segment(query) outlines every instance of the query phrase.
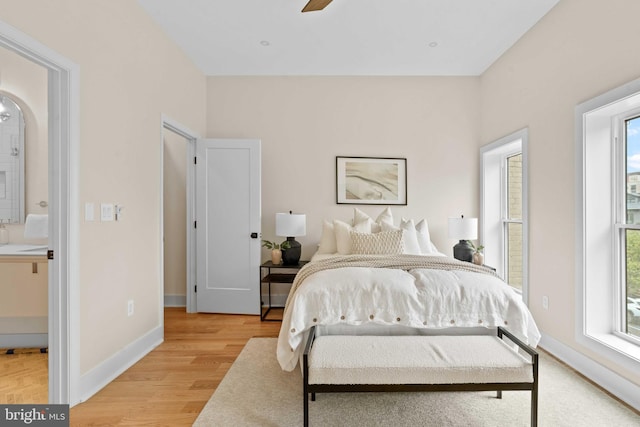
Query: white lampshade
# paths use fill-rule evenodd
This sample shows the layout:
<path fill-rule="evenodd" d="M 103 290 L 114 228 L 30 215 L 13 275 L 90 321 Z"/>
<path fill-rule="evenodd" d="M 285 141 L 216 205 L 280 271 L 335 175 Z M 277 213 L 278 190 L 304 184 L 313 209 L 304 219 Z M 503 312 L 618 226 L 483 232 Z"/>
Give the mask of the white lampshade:
<path fill-rule="evenodd" d="M 458 218 L 448 218 L 448 235 L 450 239 L 461 240 L 473 240 L 477 239 L 478 227 L 478 218 L 467 218 L 462 217 Z"/>
<path fill-rule="evenodd" d="M 291 237 L 302 236 L 306 235 L 306 214 L 279 213 L 276 213 L 276 236 Z"/>

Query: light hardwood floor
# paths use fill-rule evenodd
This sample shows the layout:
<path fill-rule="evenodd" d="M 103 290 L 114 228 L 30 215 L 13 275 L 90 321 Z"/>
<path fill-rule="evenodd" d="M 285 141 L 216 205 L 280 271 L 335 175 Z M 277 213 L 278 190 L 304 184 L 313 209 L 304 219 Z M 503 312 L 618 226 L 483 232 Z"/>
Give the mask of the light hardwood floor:
<path fill-rule="evenodd" d="M 42 353 L 37 349 L 16 349 L 14 354 L 7 354 L 7 348 L 0 350 L 0 404 L 10 404 L 31 403 L 36 404 L 43 403 L 47 403 L 48 397 L 48 354 Z"/>
<path fill-rule="evenodd" d="M 210 397 L 248 340 L 253 337 L 277 337 L 281 322 L 261 322 L 259 316 L 207 314 L 187 314 L 184 308 L 166 308 L 165 313 L 165 341 L 145 357 L 88 400 L 72 408 L 70 412 L 70 426 L 191 426 Z M 14 403 L 37 403 L 29 400 Z M 46 380 L 43 388 L 46 396 Z"/>

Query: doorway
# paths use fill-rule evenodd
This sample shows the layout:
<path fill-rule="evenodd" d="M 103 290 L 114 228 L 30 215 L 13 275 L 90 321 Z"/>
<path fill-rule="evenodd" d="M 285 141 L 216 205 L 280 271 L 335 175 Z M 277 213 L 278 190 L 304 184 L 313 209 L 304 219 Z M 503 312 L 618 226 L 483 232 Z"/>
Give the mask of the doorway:
<path fill-rule="evenodd" d="M 259 287 L 254 288 L 256 295 L 251 298 L 246 297 L 256 285 L 253 272 L 257 270 L 260 258 L 260 246 L 258 238 L 260 231 L 260 140 L 199 140 L 196 133 L 167 117 L 163 117 L 161 142 L 162 146 L 161 168 L 162 172 L 161 225 L 160 233 L 162 237 L 161 274 L 164 289 L 161 309 L 167 306 L 185 306 L 188 313 L 200 311 L 219 312 L 228 312 L 227 305 L 236 299 L 243 308 L 231 308 L 231 312 L 259 314 L 259 304 L 253 301 L 259 301 Z M 205 231 L 210 222 L 206 220 L 206 215 L 202 214 L 203 222 L 196 229 L 196 198 L 203 207 L 207 197 L 196 195 L 196 144 L 211 150 L 212 144 L 219 148 L 231 144 L 226 151 L 247 153 L 246 159 L 239 163 L 233 160 L 234 156 L 225 158 L 224 162 L 234 162 L 232 166 L 227 164 L 232 171 L 243 164 L 247 183 L 247 200 L 251 201 L 244 211 L 251 212 L 250 221 L 244 221 L 241 233 L 244 238 L 240 244 L 249 255 L 245 264 L 255 265 L 248 269 L 245 265 L 238 269 L 247 277 L 241 277 L 237 289 L 214 287 L 210 289 L 208 277 L 199 277 L 203 272 L 196 269 L 196 265 L 211 265 L 210 261 L 198 263 L 198 256 L 212 251 L 198 247 L 197 233 L 211 235 Z M 198 306 L 198 295 L 203 296 L 208 292 L 209 296 L 221 291 L 228 294 L 222 299 L 214 298 L 226 308 L 213 307 L 201 301 L 202 308 Z M 196 293 L 196 281 L 203 283 L 200 294 Z M 240 179 L 225 179 L 225 183 L 241 181 Z M 227 227 L 233 221 L 221 221 Z M 210 168 L 203 164 L 199 171 Z M 204 163 L 207 157 L 198 155 Z M 237 276 L 228 283 L 239 281 Z M 230 227 L 237 232 L 239 227 Z M 249 233 L 247 226 L 254 232 Z"/>
<path fill-rule="evenodd" d="M 0 259 L 0 345 L 3 361 L 7 369 L 1 371 L 0 376 L 6 385 L 0 401 L 7 403 L 46 403 L 48 399 L 48 371 L 47 366 L 48 330 L 48 263 L 46 255 L 48 244 L 46 229 L 38 226 L 46 221 L 48 210 L 48 147 L 47 132 L 48 102 L 47 98 L 48 76 L 45 68 L 5 48 L 0 48 L 0 69 L 3 79 L 0 83 L 0 219 L 3 235 L 0 245 L 3 255 Z M 24 376 L 23 364 L 27 367 L 28 377 Z"/>
<path fill-rule="evenodd" d="M 23 33 L 0 20 L 0 46 L 46 68 L 48 77 L 48 163 L 49 167 L 48 212 L 49 216 L 48 243 L 49 256 L 48 275 L 48 340 L 49 403 L 78 403 L 79 364 L 77 354 L 77 322 L 71 321 L 77 318 L 78 307 L 77 280 L 78 253 L 77 244 L 78 211 L 77 184 L 77 153 L 79 129 L 79 69 L 77 65 Z"/>
<path fill-rule="evenodd" d="M 164 288 L 162 306 L 185 306 L 188 313 L 196 312 L 195 297 L 195 238 L 193 221 L 195 208 L 193 197 L 189 196 L 194 180 L 193 160 L 195 152 L 196 133 L 167 117 L 162 118 L 162 158 L 161 162 L 162 178 L 161 204 L 162 266 L 161 278 Z"/>

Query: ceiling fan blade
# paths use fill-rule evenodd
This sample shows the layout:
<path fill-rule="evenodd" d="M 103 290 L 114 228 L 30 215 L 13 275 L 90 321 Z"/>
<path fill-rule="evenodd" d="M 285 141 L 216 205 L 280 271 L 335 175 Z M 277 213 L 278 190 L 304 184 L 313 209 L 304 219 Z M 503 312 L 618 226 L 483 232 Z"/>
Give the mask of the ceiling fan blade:
<path fill-rule="evenodd" d="M 324 9 L 332 0 L 309 0 L 309 1 L 305 6 L 302 11 L 303 12 L 316 11 Z"/>

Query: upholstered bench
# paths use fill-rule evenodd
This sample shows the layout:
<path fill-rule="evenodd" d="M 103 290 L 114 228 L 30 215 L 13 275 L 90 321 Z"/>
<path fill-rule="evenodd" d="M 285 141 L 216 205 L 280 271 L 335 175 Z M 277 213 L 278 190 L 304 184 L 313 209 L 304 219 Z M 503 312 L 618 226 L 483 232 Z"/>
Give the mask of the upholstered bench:
<path fill-rule="evenodd" d="M 497 335 L 447 336 L 355 336 L 334 335 L 317 336 L 315 327 L 310 331 L 303 355 L 304 426 L 309 425 L 309 394 L 314 401 L 316 393 L 339 392 L 447 391 L 480 391 L 495 390 L 499 399 L 503 390 L 531 390 L 531 426 L 537 426 L 538 360 L 538 353 L 501 327 L 497 327 Z M 504 341 L 504 336 L 530 356 L 530 361 L 514 349 L 514 345 Z"/>

